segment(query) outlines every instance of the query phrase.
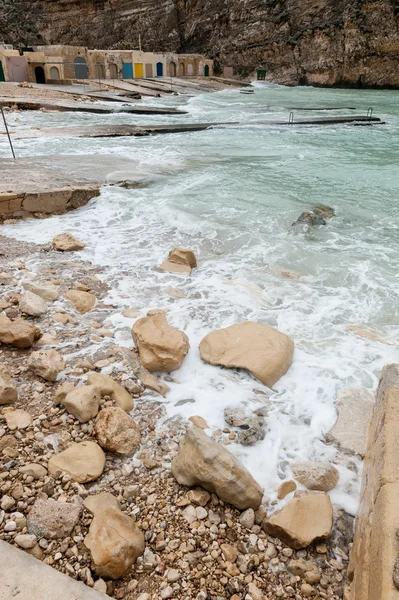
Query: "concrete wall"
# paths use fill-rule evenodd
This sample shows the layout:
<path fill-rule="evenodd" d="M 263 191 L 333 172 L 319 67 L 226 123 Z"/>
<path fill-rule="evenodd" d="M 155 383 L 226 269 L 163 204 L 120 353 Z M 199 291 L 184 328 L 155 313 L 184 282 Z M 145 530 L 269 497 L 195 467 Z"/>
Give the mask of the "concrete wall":
<path fill-rule="evenodd" d="M 356 523 L 355 535 L 349 569 L 350 588 L 347 597 L 351 600 L 399 600 L 399 364 L 384 367 L 382 372 L 369 431 L 368 448 L 364 462 L 360 508 Z"/>

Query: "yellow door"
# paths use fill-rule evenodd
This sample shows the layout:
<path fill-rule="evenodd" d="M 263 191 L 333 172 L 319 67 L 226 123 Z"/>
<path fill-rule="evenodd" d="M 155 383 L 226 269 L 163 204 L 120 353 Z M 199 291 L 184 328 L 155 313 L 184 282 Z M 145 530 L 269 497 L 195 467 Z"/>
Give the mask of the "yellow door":
<path fill-rule="evenodd" d="M 137 63 L 135 64 L 134 65 L 134 74 L 135 78 L 142 78 L 144 77 L 144 73 L 143 64 L 141 63 Z"/>

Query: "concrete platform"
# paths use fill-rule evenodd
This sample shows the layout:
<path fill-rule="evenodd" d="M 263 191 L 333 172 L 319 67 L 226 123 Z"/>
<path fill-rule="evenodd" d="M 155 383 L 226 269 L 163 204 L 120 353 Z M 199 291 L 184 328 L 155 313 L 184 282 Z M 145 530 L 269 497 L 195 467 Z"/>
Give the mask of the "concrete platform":
<path fill-rule="evenodd" d="M 94 590 L 81 583 L 63 574 L 19 549 L 0 540 L 0 600 L 109 600 L 109 596 Z"/>

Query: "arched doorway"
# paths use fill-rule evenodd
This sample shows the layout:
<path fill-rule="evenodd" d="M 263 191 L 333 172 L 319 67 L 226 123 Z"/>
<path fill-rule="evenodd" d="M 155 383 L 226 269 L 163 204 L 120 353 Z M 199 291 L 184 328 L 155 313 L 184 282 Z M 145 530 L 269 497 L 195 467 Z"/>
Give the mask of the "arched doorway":
<path fill-rule="evenodd" d="M 88 72 L 87 63 L 84 57 L 78 57 L 74 59 L 75 73 L 75 75 L 77 79 L 88 79 Z"/>
<path fill-rule="evenodd" d="M 176 77 L 176 64 L 174 62 L 170 62 L 172 63 L 169 63 L 169 73 L 171 77 Z"/>
<path fill-rule="evenodd" d="M 205 77 L 209 77 L 210 73 L 210 70 L 209 65 L 205 65 L 204 72 Z"/>
<path fill-rule="evenodd" d="M 0 82 L 4 82 L 5 81 L 5 77 L 2 63 L 0 60 Z"/>
<path fill-rule="evenodd" d="M 39 66 L 35 68 L 35 73 L 36 83 L 40 84 L 44 84 L 46 83 L 46 79 L 44 69 L 41 67 Z"/>
<path fill-rule="evenodd" d="M 156 72 L 158 77 L 162 77 L 163 75 L 163 63 L 159 62 L 158 62 L 156 66 Z"/>
<path fill-rule="evenodd" d="M 53 80 L 58 80 L 60 79 L 60 75 L 59 70 L 58 68 L 53 66 L 53 67 L 50 68 L 50 79 Z"/>
<path fill-rule="evenodd" d="M 115 63 L 110 63 L 109 66 L 110 78 L 113 79 L 117 79 L 118 77 L 118 71 L 117 67 Z"/>
<path fill-rule="evenodd" d="M 104 68 L 102 64 L 98 63 L 96 63 L 95 66 L 95 78 L 98 79 L 104 79 L 105 77 Z"/>
<path fill-rule="evenodd" d="M 188 64 L 187 69 L 187 74 L 188 76 L 192 77 L 194 73 L 194 69 L 193 64 L 189 63 L 191 64 Z"/>
<path fill-rule="evenodd" d="M 179 63 L 179 75 L 180 77 L 184 77 L 185 75 L 185 67 L 184 63 L 180 62 L 182 63 Z"/>

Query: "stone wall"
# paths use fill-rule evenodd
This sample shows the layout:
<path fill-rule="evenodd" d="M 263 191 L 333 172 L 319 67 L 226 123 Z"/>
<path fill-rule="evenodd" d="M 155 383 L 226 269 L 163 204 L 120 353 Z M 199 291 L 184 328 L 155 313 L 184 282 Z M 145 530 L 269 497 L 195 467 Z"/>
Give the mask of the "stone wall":
<path fill-rule="evenodd" d="M 368 448 L 364 463 L 361 498 L 359 514 L 357 518 L 355 535 L 349 570 L 351 585 L 348 597 L 352 600 L 399 600 L 399 364 L 385 366 L 382 372 L 369 431 Z"/>

